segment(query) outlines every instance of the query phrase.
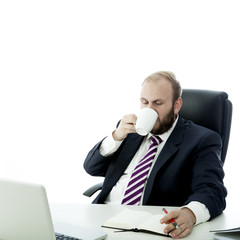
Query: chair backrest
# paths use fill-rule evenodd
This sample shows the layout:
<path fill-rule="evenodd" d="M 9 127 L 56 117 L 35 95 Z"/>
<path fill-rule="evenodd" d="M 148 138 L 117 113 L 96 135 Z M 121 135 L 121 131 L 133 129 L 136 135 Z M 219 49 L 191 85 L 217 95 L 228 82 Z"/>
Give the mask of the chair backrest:
<path fill-rule="evenodd" d="M 222 151 L 222 155 L 221 159 L 224 164 L 227 151 L 230 134 L 232 114 L 232 103 L 228 98 L 228 94 L 224 92 L 207 90 L 187 89 L 183 89 L 182 100 L 183 98 L 183 104 L 179 114 L 183 118 L 191 120 L 195 123 L 208 128 L 217 132 L 221 136 L 223 145 Z"/>

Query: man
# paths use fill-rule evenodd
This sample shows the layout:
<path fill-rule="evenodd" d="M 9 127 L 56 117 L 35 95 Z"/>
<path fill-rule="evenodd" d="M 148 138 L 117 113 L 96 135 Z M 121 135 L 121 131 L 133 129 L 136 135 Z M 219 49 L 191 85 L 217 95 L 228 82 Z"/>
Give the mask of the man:
<path fill-rule="evenodd" d="M 222 145 L 220 136 L 215 132 L 195 124 L 191 121 L 183 119 L 178 115 L 182 105 L 181 92 L 181 87 L 174 74 L 170 72 L 161 71 L 153 74 L 145 79 L 142 85 L 140 101 L 141 101 L 141 108 L 148 107 L 154 109 L 158 114 L 158 118 L 155 125 L 150 133 L 145 137 L 138 135 L 135 130 L 137 116 L 133 114 L 125 115 L 111 135 L 100 142 L 90 151 L 84 163 L 84 167 L 87 172 L 94 176 L 104 176 L 105 179 L 102 190 L 93 203 L 112 203 L 121 204 L 129 181 L 132 173 L 140 160 L 145 154 L 150 144 L 149 139 L 152 135 L 160 137 L 162 142 L 158 145 L 156 154 L 148 174 L 140 204 L 145 205 L 172 206 L 180 206 L 179 210 L 173 210 L 159 221 L 166 224 L 165 233 L 169 233 L 174 238 L 181 238 L 187 236 L 192 231 L 193 225 L 212 219 L 221 213 L 225 208 L 226 204 L 225 199 L 227 192 L 223 184 L 224 173 L 222 168 L 221 155 L 221 149 Z M 178 229 L 170 222 L 170 218 L 174 218 L 179 227 Z"/>

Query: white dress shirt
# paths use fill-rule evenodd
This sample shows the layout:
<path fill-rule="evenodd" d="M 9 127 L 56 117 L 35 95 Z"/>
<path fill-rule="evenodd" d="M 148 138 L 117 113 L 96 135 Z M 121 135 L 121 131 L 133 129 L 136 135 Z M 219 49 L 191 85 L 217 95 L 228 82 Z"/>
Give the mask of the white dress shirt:
<path fill-rule="evenodd" d="M 140 160 L 144 157 L 151 143 L 150 141 L 151 133 L 149 133 L 144 139 L 139 149 L 128 166 L 124 173 L 113 188 L 108 196 L 105 201 L 105 204 L 121 204 L 122 200 L 130 178 L 132 173 Z M 194 213 L 196 217 L 196 221 L 195 225 L 208 220 L 210 216 L 209 212 L 205 205 L 199 202 L 194 201 L 185 206 L 180 208 L 187 207 Z M 106 138 L 105 138 L 100 147 L 100 154 L 104 156 L 108 156 L 114 153 L 121 145 L 122 141 L 115 141 L 111 134 Z M 159 144 L 157 151 L 148 175 L 148 177 L 154 165 L 156 160 L 164 146 L 168 138 L 174 129 L 178 119 L 177 117 L 172 127 L 166 132 L 158 136 L 163 140 L 161 144 Z M 142 205 L 142 199 L 140 203 Z M 145 185 L 146 187 L 146 182 Z"/>

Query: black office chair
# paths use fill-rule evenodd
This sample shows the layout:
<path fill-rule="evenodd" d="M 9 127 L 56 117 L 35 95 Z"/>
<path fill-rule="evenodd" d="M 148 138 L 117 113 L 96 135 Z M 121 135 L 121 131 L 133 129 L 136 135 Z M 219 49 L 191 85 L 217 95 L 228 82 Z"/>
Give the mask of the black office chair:
<path fill-rule="evenodd" d="M 221 159 L 224 164 L 228 147 L 230 134 L 232 114 L 232 103 L 228 98 L 228 94 L 224 92 L 207 90 L 188 89 L 184 89 L 182 94 L 183 104 L 179 114 L 183 118 L 191 120 L 197 124 L 208 128 L 217 132 L 221 136 L 223 145 L 222 150 L 222 154 Z M 93 186 L 84 192 L 83 195 L 90 197 L 97 191 L 102 189 L 102 182 Z"/>

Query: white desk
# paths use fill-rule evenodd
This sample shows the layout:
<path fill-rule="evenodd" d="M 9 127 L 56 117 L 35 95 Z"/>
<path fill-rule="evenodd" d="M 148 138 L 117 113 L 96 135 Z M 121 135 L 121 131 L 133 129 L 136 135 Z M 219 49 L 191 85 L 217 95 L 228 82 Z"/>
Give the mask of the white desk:
<path fill-rule="evenodd" d="M 101 228 L 101 226 L 104 222 L 104 221 L 118 213 L 123 207 L 118 205 L 110 205 L 88 204 L 51 204 L 50 206 L 53 220 L 65 222 L 90 228 L 98 228 L 104 231 L 108 234 L 107 240 L 133 240 L 154 240 L 167 239 L 169 238 L 148 234 L 142 233 L 126 232 L 114 233 L 114 230 L 105 228 Z M 183 239 L 190 240 L 206 240 L 221 239 L 216 235 L 209 232 L 209 230 L 227 228 L 240 227 L 240 223 L 237 218 L 238 218 L 239 214 L 234 212 L 231 210 L 225 210 L 224 213 L 219 216 L 212 221 L 195 226 L 192 232 L 189 236 Z M 143 206 L 139 207 L 133 206 L 127 206 L 133 209 L 139 209 L 143 211 L 148 211 L 152 213 L 157 213 L 161 212 L 162 207 L 152 206 Z M 223 238 L 226 239 L 240 239 L 240 234 L 231 238 Z M 174 208 L 168 207 L 167 206 L 168 211 Z"/>

